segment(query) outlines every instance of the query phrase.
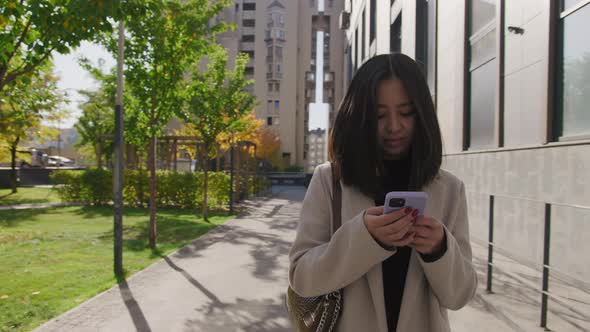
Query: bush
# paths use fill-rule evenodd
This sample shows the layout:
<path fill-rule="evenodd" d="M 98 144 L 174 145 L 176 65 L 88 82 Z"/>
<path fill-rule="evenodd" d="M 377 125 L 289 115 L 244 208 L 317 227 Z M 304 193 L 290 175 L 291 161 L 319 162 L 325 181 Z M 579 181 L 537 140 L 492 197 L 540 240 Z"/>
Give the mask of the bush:
<path fill-rule="evenodd" d="M 59 195 L 62 200 L 69 202 L 79 202 L 96 205 L 106 205 L 112 203 L 113 189 L 112 171 L 100 169 L 90 169 L 83 171 L 56 171 L 51 176 L 52 182 L 57 185 Z M 204 172 L 184 172 L 157 171 L 156 176 L 157 195 L 156 202 L 161 207 L 201 208 L 203 199 L 203 188 Z M 124 174 L 123 195 L 124 204 L 128 206 L 146 206 L 149 201 L 149 172 L 142 170 L 126 170 Z M 229 202 L 229 187 L 230 175 L 223 172 L 209 172 L 208 199 L 209 208 L 218 208 L 225 207 Z M 247 193 L 251 195 L 268 186 L 263 179 L 255 181 L 253 177 L 248 177 L 245 182 Z"/>
<path fill-rule="evenodd" d="M 105 205 L 110 203 L 113 199 L 113 178 L 112 171 L 101 169 L 89 169 L 84 171 L 81 177 L 82 184 L 81 197 L 82 201 L 90 203 L 94 205 Z"/>
<path fill-rule="evenodd" d="M 148 172 L 145 170 L 125 170 L 124 175 L 123 196 L 123 200 L 125 205 L 141 207 L 145 206 L 148 201 L 149 197 L 149 185 Z"/>
<path fill-rule="evenodd" d="M 56 185 L 57 192 L 59 196 L 63 201 L 70 202 L 81 202 L 82 181 L 81 179 L 82 175 L 82 171 L 62 170 L 56 170 L 50 174 L 50 179 L 53 184 Z"/>
<path fill-rule="evenodd" d="M 61 199 L 67 202 L 80 202 L 85 204 L 106 205 L 112 203 L 113 191 L 113 179 L 111 170 L 97 169 L 91 169 L 83 171 L 73 171 L 65 170 L 55 171 L 51 176 L 51 180 L 57 187 L 58 193 Z M 198 172 L 192 173 L 188 172 L 156 171 L 156 202 L 160 207 L 201 208 L 203 201 L 203 188 L 204 172 Z M 146 206 L 149 201 L 149 172 L 145 170 L 126 170 L 124 175 L 123 192 L 123 203 L 128 206 Z M 224 172 L 209 172 L 208 201 L 209 208 L 223 208 L 229 203 L 229 185 L 230 175 Z M 236 176 L 234 185 L 234 189 L 241 188 L 238 196 L 242 198 L 251 197 L 260 192 L 265 191 L 270 187 L 270 183 L 265 179 L 252 176 Z"/>
<path fill-rule="evenodd" d="M 209 183 L 208 187 L 209 201 L 209 206 L 220 207 L 229 204 L 230 177 L 230 175 L 222 172 L 209 172 Z"/>
<path fill-rule="evenodd" d="M 298 166 L 295 165 L 291 166 L 285 167 L 284 172 L 295 172 L 300 173 L 304 171 L 303 167 Z"/>

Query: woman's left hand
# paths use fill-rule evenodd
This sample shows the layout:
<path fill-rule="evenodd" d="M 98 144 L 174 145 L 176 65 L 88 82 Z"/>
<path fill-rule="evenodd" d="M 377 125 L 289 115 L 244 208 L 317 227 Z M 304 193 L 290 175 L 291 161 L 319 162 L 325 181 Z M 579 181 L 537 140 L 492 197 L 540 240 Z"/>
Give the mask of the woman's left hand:
<path fill-rule="evenodd" d="M 409 246 L 413 248 L 418 252 L 422 254 L 429 255 L 436 254 L 443 250 L 444 246 L 444 228 L 442 223 L 434 218 L 426 216 L 419 216 L 412 229 L 416 234 L 414 240 Z"/>

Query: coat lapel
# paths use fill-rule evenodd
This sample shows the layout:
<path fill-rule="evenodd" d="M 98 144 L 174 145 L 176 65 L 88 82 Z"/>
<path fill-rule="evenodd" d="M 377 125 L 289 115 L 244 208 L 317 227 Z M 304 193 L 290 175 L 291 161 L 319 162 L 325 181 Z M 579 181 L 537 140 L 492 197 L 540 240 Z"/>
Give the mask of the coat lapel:
<path fill-rule="evenodd" d="M 376 264 L 366 275 L 373 302 L 377 317 L 379 332 L 387 332 L 387 320 L 385 307 L 382 268 L 382 264 Z M 352 187 L 341 184 L 343 189 L 342 194 L 342 214 L 343 220 L 350 220 L 364 210 L 375 205 L 374 200 Z M 416 252 L 412 249 L 412 254 L 410 260 L 404 288 L 404 294 L 409 294 L 413 293 L 412 289 L 419 287 L 419 279 L 423 276 Z M 400 327 L 411 326 L 410 317 L 412 317 L 411 313 L 407 313 L 408 308 L 412 307 L 412 302 L 416 300 L 408 296 L 403 296 L 398 325 Z M 432 183 L 423 189 L 430 198 L 433 190 Z M 426 209 L 427 216 L 436 203 L 428 201 Z"/>
<path fill-rule="evenodd" d="M 379 332 L 387 332 L 387 321 L 383 291 L 382 264 L 377 264 L 368 272 L 366 276 L 371 294 L 374 306 L 376 312 Z M 363 194 L 359 191 L 349 186 L 342 185 L 343 191 L 343 201 L 342 210 L 343 220 L 349 220 L 367 208 L 375 206 L 374 200 Z"/>

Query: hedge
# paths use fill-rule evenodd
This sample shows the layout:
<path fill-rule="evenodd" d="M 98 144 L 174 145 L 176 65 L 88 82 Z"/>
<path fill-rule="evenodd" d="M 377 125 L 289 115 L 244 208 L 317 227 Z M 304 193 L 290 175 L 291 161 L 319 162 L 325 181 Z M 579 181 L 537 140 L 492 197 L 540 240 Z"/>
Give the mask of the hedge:
<path fill-rule="evenodd" d="M 57 187 L 58 194 L 62 200 L 69 202 L 81 202 L 85 204 L 100 205 L 112 204 L 113 188 L 112 171 L 100 169 L 90 169 L 82 171 L 60 170 L 51 173 L 51 180 Z M 186 172 L 156 171 L 157 189 L 157 203 L 159 207 L 202 208 L 204 172 Z M 124 204 L 130 206 L 146 206 L 149 201 L 149 173 L 144 170 L 126 170 L 124 174 L 123 195 Z M 227 206 L 229 199 L 229 185 L 230 175 L 223 172 L 209 172 L 208 195 L 208 206 L 213 209 Z M 244 190 L 250 196 L 267 189 L 270 184 L 265 179 L 249 176 L 244 182 L 248 184 Z"/>

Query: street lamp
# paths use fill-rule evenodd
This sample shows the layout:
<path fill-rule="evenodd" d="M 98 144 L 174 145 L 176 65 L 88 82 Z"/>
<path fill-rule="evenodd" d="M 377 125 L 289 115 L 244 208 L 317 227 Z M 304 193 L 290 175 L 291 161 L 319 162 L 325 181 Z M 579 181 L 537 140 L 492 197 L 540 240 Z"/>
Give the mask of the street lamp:
<path fill-rule="evenodd" d="M 117 90 L 115 110 L 115 124 L 114 147 L 114 161 L 113 176 L 114 184 L 113 188 L 114 192 L 114 272 L 117 277 L 122 278 L 123 276 L 122 249 L 123 245 L 122 234 L 123 204 L 122 195 L 123 173 L 123 146 L 124 142 L 123 131 L 123 76 L 124 46 L 124 26 L 123 21 L 119 21 L 119 28 L 118 52 L 117 67 Z"/>

